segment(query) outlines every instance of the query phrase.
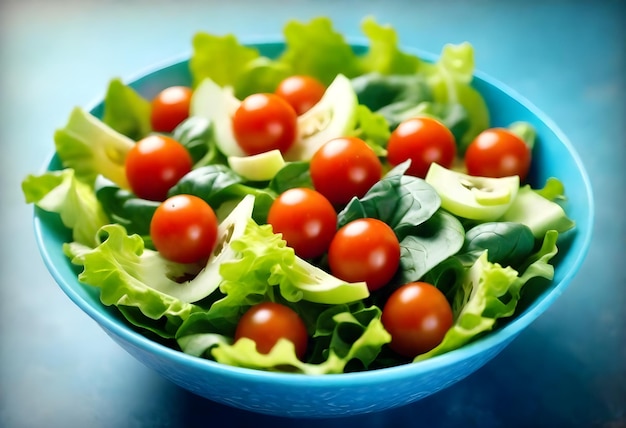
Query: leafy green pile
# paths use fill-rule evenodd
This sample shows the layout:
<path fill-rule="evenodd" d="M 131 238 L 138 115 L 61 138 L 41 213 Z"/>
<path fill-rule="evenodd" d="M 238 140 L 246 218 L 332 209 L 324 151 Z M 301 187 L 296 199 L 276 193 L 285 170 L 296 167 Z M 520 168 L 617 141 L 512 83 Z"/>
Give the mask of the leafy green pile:
<path fill-rule="evenodd" d="M 405 175 L 406 163 L 391 170 L 363 198 L 353 200 L 338 213 L 339 226 L 361 217 L 379 218 L 391 226 L 401 243 L 401 266 L 391 284 L 368 296 L 358 284 L 346 284 L 324 271 L 324 260 L 302 261 L 265 222 L 269 207 L 278 194 L 292 187 L 312 187 L 307 162 L 290 162 L 270 182 L 249 182 L 231 170 L 215 142 L 212 122 L 192 116 L 173 131 L 173 137 L 186 146 L 194 159 L 194 169 L 170 190 L 170 196 L 183 193 L 199 196 L 215 208 L 222 220 L 245 200 L 253 201 L 239 235 L 226 243 L 220 264 L 182 265 L 165 260 L 154 250 L 149 235 L 150 220 L 158 203 L 141 199 L 131 193 L 124 175 L 124 157 L 135 141 L 150 133 L 150 102 L 116 78 L 109 83 L 101 119 L 77 107 L 71 114 L 65 127 L 54 133 L 55 148 L 63 169 L 29 176 L 21 183 L 27 202 L 57 214 L 74 235 L 62 248 L 72 263 L 82 268 L 78 281 L 100 289 L 101 303 L 117 307 L 126 320 L 138 329 L 175 342 L 183 352 L 237 366 L 314 374 L 335 373 L 384 367 L 407 362 L 386 349 L 390 338 L 380 320 L 382 304 L 395 287 L 411 281 L 427 280 L 444 291 L 452 305 L 456 322 L 440 345 L 416 361 L 456 349 L 490 331 L 514 315 L 524 287 L 532 281 L 553 279 L 551 260 L 557 252 L 557 237 L 574 226 L 555 201 L 565 196 L 558 180 L 551 180 L 544 189 L 522 188 L 520 203 L 499 222 L 471 223 L 442 210 L 439 196 L 424 180 Z M 368 49 L 354 49 L 325 17 L 305 23 L 291 21 L 284 27 L 285 45 L 273 58 L 262 56 L 256 48 L 243 45 L 232 35 L 195 34 L 189 68 L 194 87 L 208 77 L 221 86 L 232 86 L 238 98 L 255 92 L 272 91 L 280 80 L 292 74 L 310 74 L 328 85 L 338 73 L 351 78 L 359 101 L 353 134 L 362 137 L 383 157 L 389 132 L 403 119 L 416 114 L 432 115 L 444 121 L 454 132 L 461 150 L 490 123 L 485 101 L 471 85 L 474 66 L 471 44 L 447 45 L 433 64 L 400 50 L 395 30 L 367 18 L 361 27 L 369 42 Z M 304 362 L 296 358 L 292 343 L 283 340 L 267 355 L 258 353 L 250 340 L 232 341 L 238 319 L 250 306 L 269 299 L 290 306 L 305 320 L 313 345 Z"/>

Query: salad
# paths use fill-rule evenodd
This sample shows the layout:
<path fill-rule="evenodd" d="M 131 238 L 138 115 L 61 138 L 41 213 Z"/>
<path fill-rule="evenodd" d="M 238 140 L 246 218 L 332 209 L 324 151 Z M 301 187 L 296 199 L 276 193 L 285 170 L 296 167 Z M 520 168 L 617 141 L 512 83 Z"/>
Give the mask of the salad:
<path fill-rule="evenodd" d="M 491 128 L 486 102 L 472 86 L 474 63 L 471 44 L 446 45 L 434 63 L 401 50 L 394 29 L 367 17 L 361 25 L 369 45 L 353 48 L 325 17 L 307 22 L 291 21 L 284 26 L 284 49 L 270 57 L 232 37 L 197 32 L 188 64 L 191 84 L 158 88 L 155 94 L 143 95 L 117 78 L 109 82 L 102 110 L 95 113 L 77 106 L 54 136 L 58 168 L 26 177 L 21 186 L 27 202 L 58 215 L 72 236 L 62 248 L 82 284 L 99 289 L 101 304 L 113 307 L 135 329 L 153 340 L 192 355 L 239 367 L 316 375 L 376 369 L 425 360 L 464 346 L 514 317 L 529 282 L 549 284 L 560 238 L 575 226 L 562 207 L 566 191 L 557 177 L 532 185 L 528 178 L 533 146 L 542 142 L 530 123 L 518 122 Z"/>

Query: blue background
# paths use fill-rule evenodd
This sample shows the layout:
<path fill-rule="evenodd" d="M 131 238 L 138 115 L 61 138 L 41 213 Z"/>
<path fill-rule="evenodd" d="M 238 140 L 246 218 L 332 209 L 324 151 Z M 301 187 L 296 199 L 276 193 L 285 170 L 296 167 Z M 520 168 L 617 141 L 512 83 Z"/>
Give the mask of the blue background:
<path fill-rule="evenodd" d="M 2 184 L 0 219 L 0 427 L 120 427 L 234 426 L 315 427 L 349 426 L 510 427 L 626 427 L 626 271 L 623 267 L 626 242 L 624 207 L 626 179 L 626 6 L 620 1 L 432 1 L 202 1 L 11 1 L 0 2 L 0 179 Z M 438 54 L 445 43 L 471 42 L 475 47 L 477 68 L 520 92 L 551 117 L 570 139 L 584 161 L 594 187 L 597 211 L 594 237 L 588 257 L 574 281 L 556 303 L 490 363 L 462 382 L 415 404 L 387 412 L 346 419 L 295 421 L 238 411 L 194 396 L 157 376 L 119 348 L 61 292 L 47 272 L 39 256 L 32 232 L 32 207 L 25 204 L 19 184 L 28 173 L 38 172 L 51 152 L 53 131 L 64 124 L 73 106 L 88 106 L 102 95 L 111 77 L 128 79 L 152 65 L 190 52 L 192 34 L 200 30 L 219 34 L 234 33 L 244 42 L 267 36 L 280 37 L 284 23 L 291 18 L 306 20 L 319 15 L 330 15 L 337 29 L 353 40 L 361 38 L 360 21 L 366 14 L 396 27 L 401 43 Z"/>

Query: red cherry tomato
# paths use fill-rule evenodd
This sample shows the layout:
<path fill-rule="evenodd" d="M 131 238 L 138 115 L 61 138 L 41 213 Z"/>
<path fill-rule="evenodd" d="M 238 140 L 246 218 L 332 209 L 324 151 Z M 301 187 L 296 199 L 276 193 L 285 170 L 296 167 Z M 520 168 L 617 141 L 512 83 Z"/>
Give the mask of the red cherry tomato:
<path fill-rule="evenodd" d="M 293 108 L 283 99 L 275 94 L 257 93 L 245 98 L 235 112 L 233 119 L 233 130 L 236 140 L 243 151 L 249 155 L 253 155 L 276 149 L 284 153 L 292 146 L 295 141 L 297 128 L 297 116 Z"/>
<path fill-rule="evenodd" d="M 194 263 L 208 258 L 213 250 L 217 239 L 217 218 L 212 208 L 203 199 L 190 195 L 176 195 L 161 203 L 154 213 L 150 227 L 150 235 L 154 245 L 164 258 L 181 263 Z"/>
<path fill-rule="evenodd" d="M 361 197 L 382 177 L 382 164 L 372 149 L 361 139 L 354 137 L 344 137 L 331 140 L 324 144 L 313 156 L 310 163 L 310 174 L 315 189 L 321 193 L 334 205 L 346 204 L 354 197 Z"/>
<path fill-rule="evenodd" d="M 405 285 L 394 291 L 388 299 L 383 309 L 381 321 L 392 338 L 390 348 L 399 354 L 409 358 L 413 358 L 434 348 L 441 342 L 453 323 L 453 315 L 450 305 L 441 291 L 432 285 L 424 282 L 414 282 Z"/>
<path fill-rule="evenodd" d="M 417 117 L 403 121 L 392 133 L 389 139 L 387 147 L 388 154 L 387 159 L 393 165 L 397 165 L 411 158 L 411 164 L 406 174 L 424 178 L 430 166 L 434 162 L 448 169 L 452 164 L 456 155 L 456 145 L 454 135 L 445 125 L 438 120 L 426 117 Z"/>
<path fill-rule="evenodd" d="M 328 252 L 329 267 L 333 275 L 348 282 L 356 282 L 365 281 L 370 291 L 377 290 L 389 282 L 394 275 L 399 265 L 400 255 L 400 245 L 394 232 L 387 224 L 377 219 L 369 218 L 353 220 L 338 230 L 330 245 Z"/>
<path fill-rule="evenodd" d="M 312 258 L 320 256 L 326 252 L 336 231 L 337 215 L 331 203 L 317 191 L 306 188 L 293 188 L 282 193 L 272 204 L 268 213 L 267 223 L 271 224 L 275 233 L 281 233 L 288 245 L 293 248 L 296 254 L 303 258 Z"/>
<path fill-rule="evenodd" d="M 186 174 L 191 170 L 193 161 L 189 153 L 184 146 L 172 138 L 162 135 L 151 135 L 138 141 L 128 153 L 125 162 L 125 173 L 132 191 L 138 197 L 151 200 L 160 201 L 165 199 L 170 188 L 174 185 Z"/>
<path fill-rule="evenodd" d="M 256 348 L 259 353 L 265 354 L 269 353 L 279 339 L 284 338 L 294 343 L 296 355 L 299 359 L 303 358 L 306 352 L 308 337 L 306 327 L 304 323 L 297 313 L 287 306 L 272 302 L 264 302 L 251 307 L 240 319 L 236 328 L 235 337 L 235 342 L 243 337 L 253 340 L 256 344 Z"/>
<path fill-rule="evenodd" d="M 152 130 L 159 132 L 163 132 L 170 133 L 183 121 L 189 117 L 190 102 L 192 94 L 192 90 L 188 87 L 182 86 L 172 86 L 163 90 L 154 97 L 152 101 L 151 118 Z"/>
<path fill-rule="evenodd" d="M 465 164 L 469 175 L 500 178 L 499 177 L 518 175 L 522 182 L 526 177 L 530 168 L 531 158 L 531 151 L 525 142 L 518 136 L 503 128 L 493 128 L 484 131 L 476 137 L 468 147 L 465 154 Z"/>
<path fill-rule="evenodd" d="M 301 115 L 315 105 L 321 99 L 324 94 L 326 89 L 324 85 L 316 79 L 312 77 L 303 75 L 298 75 L 289 77 L 280 82 L 274 93 L 287 101 L 294 109 L 297 115 Z"/>

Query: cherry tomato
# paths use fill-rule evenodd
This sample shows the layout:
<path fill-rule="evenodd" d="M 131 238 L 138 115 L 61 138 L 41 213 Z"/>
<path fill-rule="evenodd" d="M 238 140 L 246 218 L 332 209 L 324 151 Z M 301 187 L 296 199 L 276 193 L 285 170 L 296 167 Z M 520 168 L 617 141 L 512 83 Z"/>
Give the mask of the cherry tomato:
<path fill-rule="evenodd" d="M 453 323 L 453 316 L 451 307 L 443 293 L 433 285 L 423 282 L 414 282 L 404 285 L 393 292 L 387 301 L 383 309 L 381 321 L 392 338 L 390 348 L 399 354 L 409 358 L 413 358 L 434 348 L 441 342 Z"/>
<path fill-rule="evenodd" d="M 531 151 L 525 142 L 518 136 L 503 128 L 493 128 L 484 131 L 477 136 L 468 147 L 465 154 L 465 164 L 469 175 L 500 178 L 499 177 L 518 175 L 522 181 L 526 178 L 531 162 Z"/>
<path fill-rule="evenodd" d="M 338 230 L 330 245 L 328 252 L 328 257 L 330 269 L 333 275 L 348 282 L 356 282 L 365 281 L 370 291 L 377 290 L 389 282 L 394 275 L 399 265 L 400 255 L 400 245 L 394 232 L 387 224 L 377 219 L 369 218 L 353 220 Z"/>
<path fill-rule="evenodd" d="M 213 210 L 205 201 L 198 197 L 190 195 L 176 195 L 162 202 L 155 211 L 150 226 L 150 235 L 154 245 L 164 258 L 181 263 L 194 263 L 208 258 L 213 250 L 217 240 L 217 219 Z"/>
<path fill-rule="evenodd" d="M 235 112 L 233 119 L 233 130 L 236 140 L 243 151 L 249 155 L 259 154 L 271 150 L 277 149 L 284 153 L 292 146 L 295 141 L 297 128 L 297 116 L 293 108 L 283 99 L 275 94 L 257 93 L 245 98 Z"/>
<path fill-rule="evenodd" d="M 250 309 L 246 311 L 237 324 L 234 340 L 236 341 L 243 337 L 253 340 L 256 344 L 256 348 L 259 353 L 265 354 L 269 353 L 279 339 L 284 338 L 290 341 L 294 344 L 296 355 L 299 359 L 303 358 L 307 348 L 308 337 L 306 327 L 299 315 L 289 307 L 273 302 L 264 302 L 251 307 Z"/>
<path fill-rule="evenodd" d="M 181 86 L 172 86 L 163 90 L 152 99 L 151 119 L 152 129 L 158 132 L 165 132 L 170 133 L 183 121 L 188 118 L 192 91 L 189 87 Z"/>
<path fill-rule="evenodd" d="M 287 101 L 294 109 L 297 115 L 301 115 L 315 105 L 321 99 L 324 94 L 326 89 L 324 85 L 316 79 L 312 77 L 303 75 L 296 75 L 287 78 L 280 82 L 274 93 Z"/>
<path fill-rule="evenodd" d="M 404 121 L 392 132 L 387 145 L 387 159 L 393 165 L 397 165 L 411 158 L 411 164 L 406 174 L 424 178 L 430 166 L 434 162 L 448 169 L 452 164 L 456 155 L 456 145 L 454 135 L 443 123 L 435 119 L 427 117 L 416 117 Z"/>
<path fill-rule="evenodd" d="M 337 214 L 329 201 L 317 191 L 306 188 L 293 188 L 282 193 L 272 204 L 268 213 L 267 223 L 271 224 L 275 233 L 281 233 L 288 245 L 293 248 L 296 254 L 303 258 L 315 258 L 326 252 L 336 231 L 337 221 Z"/>
<path fill-rule="evenodd" d="M 184 146 L 172 138 L 162 135 L 150 135 L 137 142 L 128 153 L 125 162 L 125 172 L 131 189 L 135 195 L 141 198 L 157 201 L 161 201 L 165 199 L 170 188 L 191 170 L 193 161 L 189 153 Z"/>
<path fill-rule="evenodd" d="M 315 189 L 321 193 L 334 205 L 346 204 L 354 197 L 361 197 L 382 177 L 382 164 L 372 149 L 361 139 L 354 137 L 343 137 L 330 140 L 321 147 L 313 156 L 310 163 L 310 174 Z"/>

